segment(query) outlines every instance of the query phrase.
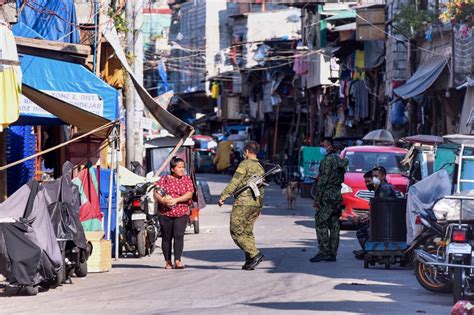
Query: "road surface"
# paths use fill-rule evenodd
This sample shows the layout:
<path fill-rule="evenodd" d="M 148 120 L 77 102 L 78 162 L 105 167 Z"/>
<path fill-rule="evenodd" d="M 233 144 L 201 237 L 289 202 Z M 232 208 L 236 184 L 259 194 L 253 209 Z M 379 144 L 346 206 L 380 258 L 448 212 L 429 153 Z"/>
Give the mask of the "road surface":
<path fill-rule="evenodd" d="M 200 178 L 208 182 L 214 202 L 201 211 L 201 234 L 194 235 L 190 228 L 185 238 L 185 250 L 183 261 L 188 268 L 181 270 L 165 270 L 163 258 L 159 249 L 150 257 L 139 259 L 123 258 L 115 262 L 110 273 L 90 274 L 85 279 L 74 279 L 74 283 L 31 297 L 6 297 L 0 293 L 0 314 L 124 314 L 293 314 L 297 313 L 334 314 L 449 314 L 452 300 L 451 295 L 433 294 L 422 289 L 416 280 L 412 270 L 397 267 L 386 271 L 383 266 L 364 270 L 362 261 L 353 259 L 352 250 L 358 248 L 354 231 L 343 231 L 337 262 L 311 263 L 307 260 L 316 253 L 316 245 L 313 214 L 310 200 L 298 198 L 295 211 L 286 210 L 286 203 L 278 186 L 272 185 L 267 190 L 263 212 L 256 224 L 255 232 L 258 246 L 267 259 L 254 271 L 241 271 L 244 256 L 231 240 L 228 225 L 231 206 L 226 204 L 220 209 L 216 204 L 218 196 L 230 179 L 227 175 L 200 174 Z"/>

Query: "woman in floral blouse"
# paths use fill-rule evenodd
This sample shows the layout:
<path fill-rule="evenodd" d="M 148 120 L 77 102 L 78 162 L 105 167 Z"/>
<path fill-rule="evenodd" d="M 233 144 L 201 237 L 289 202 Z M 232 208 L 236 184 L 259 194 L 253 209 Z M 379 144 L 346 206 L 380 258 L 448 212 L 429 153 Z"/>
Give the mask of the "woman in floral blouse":
<path fill-rule="evenodd" d="M 183 250 L 185 230 L 188 222 L 192 201 L 191 201 L 194 191 L 194 186 L 190 177 L 185 175 L 186 170 L 184 160 L 178 157 L 173 157 L 170 163 L 170 168 L 171 174 L 163 176 L 156 184 L 155 197 L 159 204 L 160 217 L 159 219 L 162 230 L 162 249 L 166 262 L 165 268 L 169 269 L 173 268 L 171 256 L 172 250 L 172 244 L 174 251 L 175 269 L 181 269 L 185 267 L 181 262 L 181 257 Z"/>

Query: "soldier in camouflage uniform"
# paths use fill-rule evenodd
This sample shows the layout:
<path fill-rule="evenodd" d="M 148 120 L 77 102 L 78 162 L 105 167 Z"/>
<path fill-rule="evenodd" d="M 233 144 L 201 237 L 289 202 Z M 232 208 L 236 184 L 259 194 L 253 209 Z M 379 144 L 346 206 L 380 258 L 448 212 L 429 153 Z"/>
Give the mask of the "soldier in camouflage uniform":
<path fill-rule="evenodd" d="M 378 167 L 374 167 L 372 171 L 368 171 L 368 172 L 364 174 L 364 180 L 367 187 L 370 191 L 374 191 L 374 198 L 396 198 L 396 193 L 392 185 L 387 182 L 386 177 L 386 169 L 380 166 Z M 359 218 L 356 235 L 360 244 L 362 249 L 358 250 L 354 250 L 353 253 L 357 259 L 364 259 L 365 253 L 365 243 L 369 238 L 369 229 L 370 225 L 368 216 L 364 216 Z"/>
<path fill-rule="evenodd" d="M 230 233 L 232 238 L 237 246 L 245 252 L 245 263 L 241 268 L 245 270 L 252 270 L 263 260 L 264 256 L 260 253 L 256 247 L 253 232 L 254 224 L 260 213 L 263 203 L 264 189 L 260 186 L 260 196 L 256 198 L 250 188 L 245 190 L 237 196 L 234 202 L 230 219 Z M 221 207 L 225 200 L 232 196 L 235 190 L 247 184 L 248 180 L 254 175 L 264 176 L 264 169 L 257 159 L 257 154 L 259 147 L 256 142 L 250 142 L 245 145 L 244 154 L 245 160 L 240 163 L 231 181 L 221 194 L 218 204 Z"/>
<path fill-rule="evenodd" d="M 334 149 L 332 138 L 325 138 L 322 145 L 326 150 L 327 154 L 321 162 L 319 169 L 318 181 L 316 188 L 315 204 L 316 212 L 315 216 L 316 232 L 319 248 L 319 252 L 309 260 L 312 262 L 327 261 L 336 261 L 336 257 L 339 243 L 339 235 L 340 229 L 339 222 L 339 218 L 341 214 L 342 206 L 341 184 L 343 183 L 347 160 L 341 159 Z"/>

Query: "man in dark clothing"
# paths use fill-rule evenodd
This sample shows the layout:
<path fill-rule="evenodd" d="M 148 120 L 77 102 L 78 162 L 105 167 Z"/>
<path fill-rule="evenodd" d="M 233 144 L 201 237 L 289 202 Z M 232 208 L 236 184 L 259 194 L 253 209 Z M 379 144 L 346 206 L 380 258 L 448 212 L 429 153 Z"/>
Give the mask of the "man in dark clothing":
<path fill-rule="evenodd" d="M 383 167 L 375 167 L 372 171 L 368 171 L 368 172 L 364 174 L 364 180 L 367 187 L 370 191 L 374 191 L 374 198 L 396 198 L 396 193 L 392 185 L 387 182 L 386 177 L 386 169 Z M 369 227 L 370 225 L 368 216 L 364 216 L 359 218 L 356 235 L 360 244 L 362 248 L 361 250 L 354 250 L 353 253 L 357 259 L 363 259 L 365 254 L 364 246 L 369 237 Z"/>
<path fill-rule="evenodd" d="M 332 138 L 325 138 L 323 141 L 323 146 L 326 150 L 326 155 L 320 164 L 315 196 L 314 205 L 316 209 L 315 218 L 316 233 L 319 247 L 319 252 L 309 260 L 312 262 L 329 261 L 336 261 L 336 257 L 339 243 L 339 231 L 340 233 L 339 219 L 341 212 L 342 197 L 341 192 L 341 184 L 343 183 L 345 171 L 348 163 L 337 154 L 333 144 Z"/>

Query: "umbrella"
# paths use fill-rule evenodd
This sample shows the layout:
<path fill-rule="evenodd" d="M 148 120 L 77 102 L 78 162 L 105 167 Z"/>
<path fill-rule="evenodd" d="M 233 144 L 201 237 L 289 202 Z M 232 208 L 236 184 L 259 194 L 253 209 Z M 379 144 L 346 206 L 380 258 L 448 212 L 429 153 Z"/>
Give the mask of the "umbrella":
<path fill-rule="evenodd" d="M 394 143 L 394 139 L 392 135 L 388 130 L 382 129 L 377 129 L 379 130 L 374 130 L 366 134 L 362 139 L 366 141 L 383 142 L 389 142 Z"/>

